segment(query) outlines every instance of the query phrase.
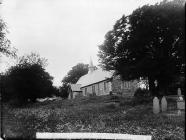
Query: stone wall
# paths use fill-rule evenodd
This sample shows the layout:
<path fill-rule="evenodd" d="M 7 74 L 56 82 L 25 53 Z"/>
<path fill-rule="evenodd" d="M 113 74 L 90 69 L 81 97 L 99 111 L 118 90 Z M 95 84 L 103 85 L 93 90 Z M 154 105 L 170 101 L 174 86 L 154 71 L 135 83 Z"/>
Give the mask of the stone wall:
<path fill-rule="evenodd" d="M 136 80 L 126 81 L 122 81 L 120 77 L 118 76 L 116 77 L 114 77 L 112 81 L 112 92 L 116 94 L 120 94 L 124 96 L 133 96 L 135 91 L 136 90 L 138 86 L 137 85 L 138 81 Z"/>
<path fill-rule="evenodd" d="M 137 86 L 138 81 L 137 80 L 129 81 L 122 81 L 118 75 L 116 78 L 115 76 L 110 84 L 109 85 L 109 81 L 107 80 L 97 83 L 93 84 L 89 86 L 83 87 L 81 89 L 84 96 L 90 96 L 94 94 L 98 96 L 104 95 L 108 95 L 111 89 L 113 93 L 120 94 L 124 96 L 133 96 L 136 89 L 137 89 L 138 85 Z M 110 85 L 111 87 L 108 86 Z"/>

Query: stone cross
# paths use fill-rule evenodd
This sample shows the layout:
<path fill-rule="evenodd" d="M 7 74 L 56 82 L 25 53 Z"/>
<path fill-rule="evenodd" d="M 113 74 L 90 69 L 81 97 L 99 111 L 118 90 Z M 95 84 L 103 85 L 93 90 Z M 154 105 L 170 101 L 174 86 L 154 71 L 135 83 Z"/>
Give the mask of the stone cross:
<path fill-rule="evenodd" d="M 154 97 L 153 102 L 153 112 L 154 114 L 158 114 L 160 112 L 159 99 L 156 97 Z"/>
<path fill-rule="evenodd" d="M 167 110 L 167 101 L 165 97 L 163 95 L 163 98 L 161 100 L 161 108 L 162 112 L 168 111 Z"/>
<path fill-rule="evenodd" d="M 158 81 L 156 80 L 154 82 L 156 88 L 158 85 Z"/>
<path fill-rule="evenodd" d="M 178 96 L 177 104 L 177 108 L 179 112 L 180 110 L 181 109 L 185 109 L 185 102 L 181 94 L 181 90 L 182 89 L 178 88 L 177 93 L 179 97 Z M 178 112 L 178 114 L 179 114 L 179 113 Z"/>
<path fill-rule="evenodd" d="M 177 112 L 178 117 L 179 116 L 181 115 L 181 111 L 179 109 Z"/>
<path fill-rule="evenodd" d="M 182 96 L 181 91 L 181 89 L 179 87 L 177 91 L 178 96 Z"/>

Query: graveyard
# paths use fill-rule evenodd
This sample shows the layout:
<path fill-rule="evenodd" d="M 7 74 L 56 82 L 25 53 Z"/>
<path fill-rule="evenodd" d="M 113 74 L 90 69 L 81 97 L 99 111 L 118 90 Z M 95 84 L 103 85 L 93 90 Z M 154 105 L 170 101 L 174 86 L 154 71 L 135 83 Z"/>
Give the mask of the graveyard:
<path fill-rule="evenodd" d="M 157 107 L 154 111 L 154 103 L 152 98 L 147 99 L 142 101 L 134 99 L 108 95 L 106 96 L 85 97 L 69 100 L 60 100 L 52 101 L 38 102 L 34 104 L 23 107 L 12 107 L 8 105 L 4 104 L 3 109 L 2 119 L 3 125 L 3 130 L 5 138 L 19 138 L 17 137 L 26 138 L 35 138 L 36 132 L 86 132 L 109 133 L 117 133 L 139 135 L 151 135 L 153 140 L 184 140 L 185 118 L 185 111 L 181 109 L 178 112 L 177 102 L 167 98 L 166 102 L 162 101 L 163 104 L 158 105 L 160 109 L 157 114 Z"/>

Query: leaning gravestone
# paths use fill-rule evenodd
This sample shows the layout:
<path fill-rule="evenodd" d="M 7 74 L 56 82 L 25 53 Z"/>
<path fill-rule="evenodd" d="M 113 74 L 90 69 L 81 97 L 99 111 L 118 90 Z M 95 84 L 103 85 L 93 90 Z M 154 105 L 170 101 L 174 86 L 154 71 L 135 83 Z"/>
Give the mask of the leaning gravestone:
<path fill-rule="evenodd" d="M 154 114 L 158 114 L 160 112 L 159 99 L 156 97 L 154 97 L 153 102 L 153 112 Z"/>
<path fill-rule="evenodd" d="M 161 100 L 161 108 L 162 112 L 168 111 L 167 110 L 167 101 L 165 97 L 163 95 L 163 98 Z"/>

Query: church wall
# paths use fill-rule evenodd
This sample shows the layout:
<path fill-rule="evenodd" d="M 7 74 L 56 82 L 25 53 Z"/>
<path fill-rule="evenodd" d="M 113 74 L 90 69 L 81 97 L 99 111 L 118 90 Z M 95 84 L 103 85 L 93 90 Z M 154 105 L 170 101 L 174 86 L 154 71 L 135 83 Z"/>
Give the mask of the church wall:
<path fill-rule="evenodd" d="M 137 80 L 126 81 L 122 81 L 119 77 L 114 77 L 112 83 L 112 92 L 118 94 L 122 94 L 124 96 L 133 96 L 135 91 L 137 88 L 138 87 L 137 84 L 138 83 Z"/>
<path fill-rule="evenodd" d="M 97 95 L 105 95 L 109 94 L 108 83 L 107 81 L 102 81 L 104 82 L 100 82 L 99 85 L 99 94 Z"/>
<path fill-rule="evenodd" d="M 87 86 L 89 87 L 85 87 L 87 88 L 87 93 L 86 91 L 87 95 L 92 94 L 92 86 Z"/>
<path fill-rule="evenodd" d="M 85 96 L 90 96 L 94 93 L 98 96 L 104 95 L 108 95 L 110 90 L 112 90 L 113 93 L 120 94 L 124 96 L 133 96 L 136 89 L 137 89 L 138 85 L 137 86 L 138 81 L 137 80 L 129 81 L 122 81 L 120 78 L 116 77 L 114 78 L 113 78 L 112 82 L 104 81 L 97 83 L 96 83 L 92 85 L 81 88 L 82 92 L 82 95 Z"/>
<path fill-rule="evenodd" d="M 81 88 L 82 92 L 82 95 L 85 96 L 89 96 L 93 95 L 94 92 L 97 96 L 106 95 L 108 95 L 110 90 L 112 90 L 112 93 L 124 95 L 122 96 L 133 96 L 135 91 L 138 87 L 137 83 L 139 82 L 136 80 L 127 81 L 123 81 L 118 77 L 114 77 L 112 81 L 113 82 L 104 81 L 97 83 L 96 83 L 92 85 Z"/>
<path fill-rule="evenodd" d="M 99 84 L 95 84 L 95 91 L 96 95 L 99 95 L 100 94 L 99 89 Z"/>
<path fill-rule="evenodd" d="M 101 81 L 103 82 L 96 83 L 92 85 L 81 88 L 82 91 L 84 96 L 89 96 L 89 95 L 94 93 L 98 96 L 102 95 L 106 95 L 109 94 L 109 83 L 106 81 Z"/>

